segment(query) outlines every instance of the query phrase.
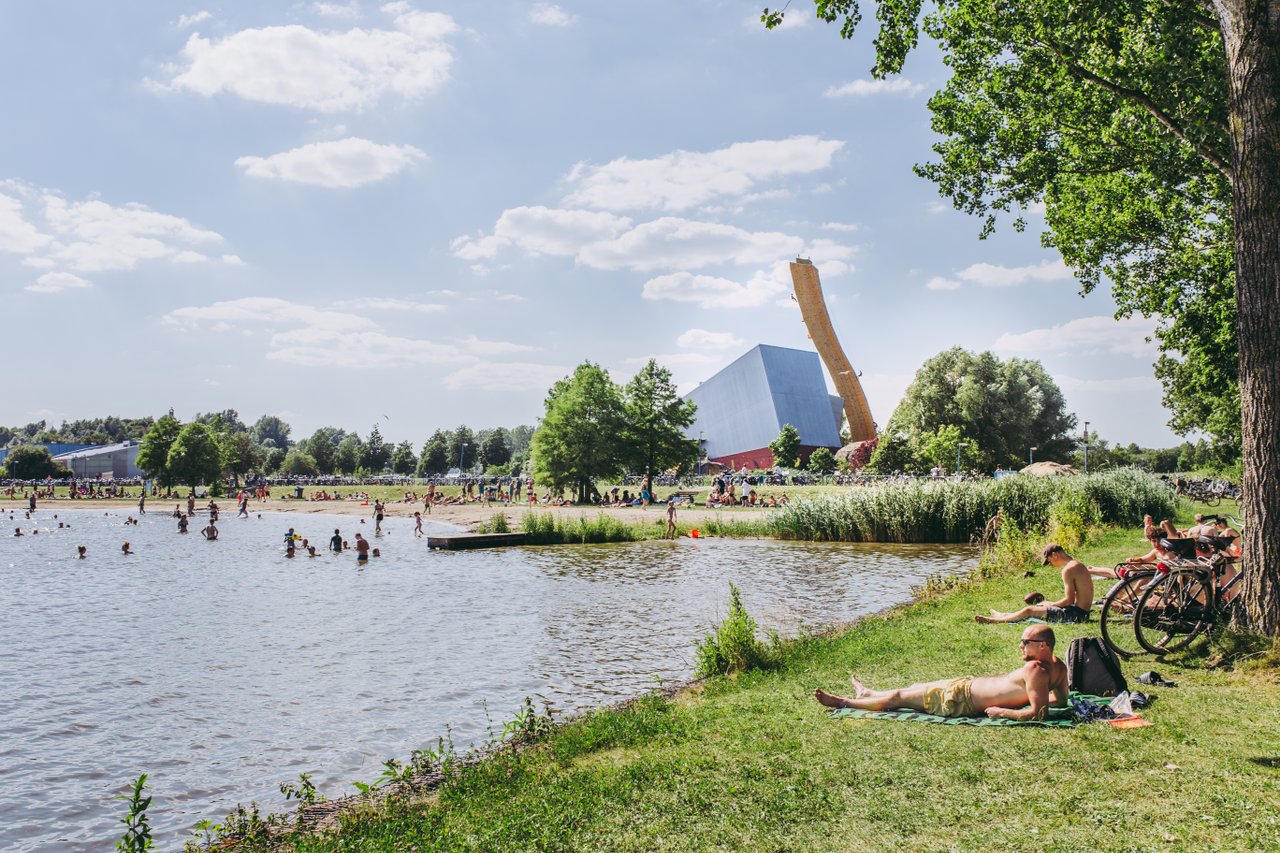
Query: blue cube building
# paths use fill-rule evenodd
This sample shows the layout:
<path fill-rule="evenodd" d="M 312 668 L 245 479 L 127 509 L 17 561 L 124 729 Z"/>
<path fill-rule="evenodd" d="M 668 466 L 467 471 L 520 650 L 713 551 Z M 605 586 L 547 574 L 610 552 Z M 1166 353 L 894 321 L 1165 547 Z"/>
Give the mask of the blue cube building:
<path fill-rule="evenodd" d="M 736 468 L 771 468 L 775 462 L 768 445 L 776 439 L 785 423 L 795 426 L 800 436 L 802 460 L 818 447 L 841 448 L 840 431 L 843 414 L 843 399 L 828 394 L 820 358 L 815 352 L 759 344 L 685 396 L 697 405 L 696 419 L 686 434 L 701 441 L 703 452 L 709 459 Z"/>

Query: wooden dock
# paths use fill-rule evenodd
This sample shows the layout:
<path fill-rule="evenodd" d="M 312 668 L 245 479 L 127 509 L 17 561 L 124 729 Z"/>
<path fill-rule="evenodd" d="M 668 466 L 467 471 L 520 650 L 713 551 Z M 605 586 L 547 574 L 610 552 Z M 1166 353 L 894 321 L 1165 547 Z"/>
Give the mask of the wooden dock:
<path fill-rule="evenodd" d="M 457 550 L 507 547 L 525 544 L 525 534 L 520 532 L 479 534 L 474 533 L 456 534 L 441 536 L 427 536 L 428 547 L 433 549 Z"/>

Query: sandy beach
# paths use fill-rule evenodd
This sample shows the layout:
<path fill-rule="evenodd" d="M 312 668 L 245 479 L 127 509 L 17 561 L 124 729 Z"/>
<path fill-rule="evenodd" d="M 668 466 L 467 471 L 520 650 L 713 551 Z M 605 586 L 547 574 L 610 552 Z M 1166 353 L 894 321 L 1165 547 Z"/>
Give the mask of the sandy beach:
<path fill-rule="evenodd" d="M 529 508 L 525 503 L 484 505 L 476 504 L 435 506 L 425 520 L 453 525 L 464 530 L 473 530 L 497 513 L 503 512 L 517 527 L 521 516 Z M 356 517 L 372 517 L 372 504 L 345 500 L 319 501 L 271 499 L 266 501 L 250 501 L 249 511 L 256 514 L 261 512 L 340 515 Z M 533 508 L 539 512 L 552 512 L 573 517 L 607 515 L 632 523 L 653 523 L 665 519 L 665 504 L 646 508 L 630 507 L 607 508 L 571 506 L 567 507 L 538 505 Z M 137 515 L 137 498 L 120 499 L 76 499 L 41 500 L 37 505 L 40 516 L 65 510 L 94 510 L 132 515 Z M 768 509 L 713 509 L 681 507 L 677 511 L 677 521 L 687 524 L 721 516 L 725 513 L 747 517 L 763 517 Z M 422 503 L 388 502 L 385 506 L 385 516 L 412 518 L 414 511 L 421 511 Z M 148 515 L 169 515 L 172 510 L 171 502 L 147 499 Z M 26 500 L 0 500 L 0 510 L 21 513 L 27 510 Z M 223 498 L 220 502 L 222 520 L 232 520 L 236 514 L 235 500 Z M 202 504 L 207 504 L 207 499 L 197 500 L 197 515 L 203 514 Z"/>

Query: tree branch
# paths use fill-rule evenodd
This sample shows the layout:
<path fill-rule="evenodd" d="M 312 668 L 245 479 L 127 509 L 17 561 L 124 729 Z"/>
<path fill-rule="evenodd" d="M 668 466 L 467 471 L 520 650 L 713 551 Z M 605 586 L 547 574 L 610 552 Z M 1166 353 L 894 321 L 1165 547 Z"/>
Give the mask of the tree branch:
<path fill-rule="evenodd" d="M 1164 111 L 1146 93 L 1119 85 L 1089 70 L 1073 60 L 1055 45 L 1044 41 L 1042 45 L 1051 51 L 1065 62 L 1069 73 L 1134 103 L 1149 113 L 1177 138 L 1189 146 L 1201 157 L 1212 165 L 1229 181 L 1233 181 L 1233 171 L 1226 159 L 1203 143 L 1190 138 L 1175 118 Z"/>

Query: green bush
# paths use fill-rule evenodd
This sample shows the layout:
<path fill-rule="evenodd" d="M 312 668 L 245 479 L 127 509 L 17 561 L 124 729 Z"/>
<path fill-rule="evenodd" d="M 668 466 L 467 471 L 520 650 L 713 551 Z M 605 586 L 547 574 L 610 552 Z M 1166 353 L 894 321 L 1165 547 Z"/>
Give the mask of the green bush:
<path fill-rule="evenodd" d="M 566 516 L 551 512 L 531 512 L 523 514 L 521 529 L 525 534 L 525 543 L 534 545 L 575 543 L 580 544 L 634 541 L 638 536 L 630 525 L 616 518 L 601 514 L 593 518 Z"/>
<path fill-rule="evenodd" d="M 697 644 L 695 676 L 700 678 L 768 667 L 771 661 L 769 651 L 756 637 L 757 624 L 742 605 L 740 592 L 734 584 L 730 583 L 730 602 L 727 616 L 713 632 Z"/>

